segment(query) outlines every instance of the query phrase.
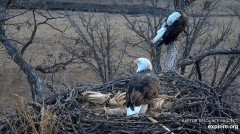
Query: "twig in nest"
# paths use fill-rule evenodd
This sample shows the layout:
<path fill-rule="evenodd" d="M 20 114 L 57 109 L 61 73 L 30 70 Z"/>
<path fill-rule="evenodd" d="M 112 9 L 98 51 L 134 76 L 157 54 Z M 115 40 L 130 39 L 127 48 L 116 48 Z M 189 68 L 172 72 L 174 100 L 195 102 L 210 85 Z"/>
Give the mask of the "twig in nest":
<path fill-rule="evenodd" d="M 172 132 L 171 131 L 169 128 L 162 124 L 159 124 L 160 126 L 164 128 L 167 132 L 171 132 L 171 134 L 175 134 Z M 151 117 L 146 117 L 153 123 L 157 123 L 159 122 Z"/>
<path fill-rule="evenodd" d="M 159 122 L 151 117 L 146 117 L 153 123 L 156 123 Z"/>

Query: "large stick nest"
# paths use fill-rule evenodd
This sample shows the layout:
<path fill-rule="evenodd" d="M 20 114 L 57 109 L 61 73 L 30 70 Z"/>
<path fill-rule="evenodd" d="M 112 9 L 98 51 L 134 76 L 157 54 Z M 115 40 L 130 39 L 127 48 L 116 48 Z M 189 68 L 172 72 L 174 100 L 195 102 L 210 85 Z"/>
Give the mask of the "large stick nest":
<path fill-rule="evenodd" d="M 231 106 L 226 104 L 221 101 L 221 97 L 217 94 L 218 88 L 214 88 L 205 83 L 198 81 L 192 81 L 183 77 L 177 73 L 168 72 L 160 75 L 159 77 L 161 81 L 161 93 L 157 99 L 152 102 L 152 106 L 146 115 L 132 116 L 128 118 L 125 114 L 125 109 L 124 105 L 125 101 L 125 94 L 129 78 L 118 79 L 105 84 L 76 86 L 70 91 L 47 99 L 43 105 L 34 102 L 28 101 L 24 98 L 14 94 L 14 99 L 16 102 L 16 109 L 9 111 L 4 114 L 4 118 L 0 120 L 0 133 L 40 133 L 44 134 L 51 133 L 104 133 L 165 133 L 239 133 L 238 129 L 217 129 L 209 128 L 208 125 L 239 125 L 240 114 L 231 110 Z"/>

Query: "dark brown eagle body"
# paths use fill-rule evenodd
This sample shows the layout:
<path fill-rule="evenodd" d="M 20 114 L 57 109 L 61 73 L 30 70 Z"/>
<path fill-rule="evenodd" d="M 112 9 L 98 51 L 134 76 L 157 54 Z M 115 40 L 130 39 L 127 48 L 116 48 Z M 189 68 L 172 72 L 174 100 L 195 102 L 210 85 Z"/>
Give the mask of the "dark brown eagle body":
<path fill-rule="evenodd" d="M 170 26 L 169 26 L 164 34 L 163 33 L 162 39 L 157 46 L 158 46 L 164 43 L 166 45 L 167 45 L 171 42 L 172 42 L 177 39 L 177 38 L 180 34 L 181 32 L 185 31 L 185 27 L 187 26 L 187 17 L 183 16 L 184 12 L 181 17 L 177 20 Z"/>
<path fill-rule="evenodd" d="M 139 106 L 143 104 L 149 104 L 152 100 L 158 96 L 160 87 L 160 82 L 158 78 L 153 72 L 154 71 L 147 69 L 149 70 L 145 70 L 138 72 L 134 75 L 132 77 L 129 82 L 129 85 L 128 90 L 126 95 L 127 101 L 127 107 L 130 107 L 133 111 L 135 106 Z"/>
<path fill-rule="evenodd" d="M 156 39 L 154 39 L 153 43 L 159 42 L 157 44 L 157 46 L 159 46 L 163 44 L 167 45 L 177 39 L 177 38 L 180 34 L 180 33 L 184 31 L 187 35 L 187 32 L 185 28 L 187 27 L 188 23 L 188 19 L 187 15 L 182 11 L 180 10 L 178 11 L 177 11 L 173 13 L 165 20 L 163 24 L 165 25 L 166 30 L 161 30 L 165 33 L 159 33 L 156 35 L 160 34 L 162 35 L 157 38 L 156 38 L 157 36 L 155 37 Z M 169 17 L 175 13 L 180 13 L 181 16 L 178 18 Z M 170 24 L 166 22 L 170 20 L 171 19 L 172 19 L 171 24 Z M 163 26 L 162 27 L 163 29 Z"/>

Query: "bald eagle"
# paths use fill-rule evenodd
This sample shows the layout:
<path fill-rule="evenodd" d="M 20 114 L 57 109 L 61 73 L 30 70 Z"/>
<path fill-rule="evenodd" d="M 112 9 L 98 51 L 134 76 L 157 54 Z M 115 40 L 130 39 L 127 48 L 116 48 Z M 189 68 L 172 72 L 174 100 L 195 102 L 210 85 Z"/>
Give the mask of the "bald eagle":
<path fill-rule="evenodd" d="M 157 43 L 157 46 L 159 46 L 164 43 L 167 45 L 175 40 L 176 40 L 180 33 L 184 31 L 187 35 L 186 27 L 188 22 L 188 18 L 186 14 L 183 11 L 179 10 L 174 12 L 169 16 L 168 17 L 163 23 L 161 27 L 157 32 L 157 34 L 152 41 L 152 43 Z"/>
<path fill-rule="evenodd" d="M 146 112 L 148 108 L 148 104 L 155 98 L 158 96 L 160 88 L 160 82 L 158 78 L 154 73 L 152 69 L 153 69 L 151 62 L 146 58 L 138 58 L 135 62 L 137 65 L 137 69 L 136 74 L 134 74 L 131 78 L 129 82 L 128 90 L 126 94 L 127 104 L 126 102 L 127 112 L 127 116 L 134 115 L 142 114 Z"/>

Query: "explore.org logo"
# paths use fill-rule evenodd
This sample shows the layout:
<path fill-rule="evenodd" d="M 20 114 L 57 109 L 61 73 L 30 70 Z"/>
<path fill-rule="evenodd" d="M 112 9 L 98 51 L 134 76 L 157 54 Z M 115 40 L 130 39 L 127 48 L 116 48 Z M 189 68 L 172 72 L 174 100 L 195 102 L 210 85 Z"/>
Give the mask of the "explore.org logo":
<path fill-rule="evenodd" d="M 240 119 L 236 119 L 221 117 L 210 117 L 208 118 L 187 118 L 181 119 L 181 122 L 186 123 L 190 123 L 188 124 L 195 123 L 204 123 L 208 124 L 208 128 L 211 129 L 236 129 L 236 130 L 238 129 L 238 125 L 235 124 L 239 124 Z"/>
<path fill-rule="evenodd" d="M 237 130 L 238 129 L 238 125 L 226 125 L 220 124 L 222 125 L 216 124 L 218 125 L 208 125 L 208 128 L 211 129 L 236 129 Z"/>

